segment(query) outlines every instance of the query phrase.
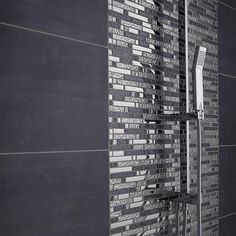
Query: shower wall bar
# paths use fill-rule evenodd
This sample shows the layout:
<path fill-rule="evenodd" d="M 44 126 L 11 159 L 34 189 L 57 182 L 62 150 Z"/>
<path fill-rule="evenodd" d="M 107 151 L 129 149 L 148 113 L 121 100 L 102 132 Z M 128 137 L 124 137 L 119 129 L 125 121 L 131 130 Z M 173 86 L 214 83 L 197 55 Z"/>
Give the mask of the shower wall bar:
<path fill-rule="evenodd" d="M 188 0 L 185 0 L 185 66 L 186 74 L 185 72 L 186 82 L 186 113 L 188 114 L 190 110 L 189 107 L 189 58 L 188 60 L 189 51 L 188 40 L 189 42 L 188 35 Z M 186 176 L 187 181 L 186 185 L 187 193 L 190 193 L 190 163 L 189 140 L 189 121 L 186 121 L 186 172 L 187 178 Z"/>
<path fill-rule="evenodd" d="M 201 123 L 204 118 L 204 94 L 203 89 L 204 91 L 203 80 L 203 69 L 205 61 L 206 55 L 206 50 L 208 50 L 204 47 L 200 46 L 197 51 L 197 55 L 195 67 L 195 108 L 197 112 L 198 116 L 197 127 L 198 136 L 197 134 L 197 151 L 198 155 L 197 162 L 197 185 L 198 183 L 197 192 L 197 202 L 198 232 L 198 236 L 202 236 L 202 209 L 201 211 L 202 203 L 202 173 L 201 169 L 202 157 L 202 127 Z"/>

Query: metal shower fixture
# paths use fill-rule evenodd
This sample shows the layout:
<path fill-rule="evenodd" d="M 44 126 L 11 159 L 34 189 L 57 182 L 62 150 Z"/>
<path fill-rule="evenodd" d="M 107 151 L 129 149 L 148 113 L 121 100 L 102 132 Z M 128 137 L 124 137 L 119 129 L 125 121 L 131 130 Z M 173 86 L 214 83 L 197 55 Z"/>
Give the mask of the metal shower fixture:
<path fill-rule="evenodd" d="M 196 61 L 195 70 L 195 108 L 198 114 L 198 119 L 203 120 L 204 118 L 204 104 L 203 85 L 203 69 L 205 61 L 207 48 L 200 46 L 198 48 Z"/>

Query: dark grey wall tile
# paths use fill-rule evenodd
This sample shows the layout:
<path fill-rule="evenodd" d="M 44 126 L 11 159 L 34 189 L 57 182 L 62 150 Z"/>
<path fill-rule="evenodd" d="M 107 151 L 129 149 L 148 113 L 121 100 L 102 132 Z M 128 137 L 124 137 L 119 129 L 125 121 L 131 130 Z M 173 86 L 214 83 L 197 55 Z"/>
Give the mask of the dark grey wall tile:
<path fill-rule="evenodd" d="M 219 72 L 228 74 L 232 75 L 236 75 L 235 57 L 236 53 L 236 33 L 235 35 L 236 29 L 236 11 L 233 10 L 221 4 L 220 3 L 218 12 L 219 16 L 219 48 Z"/>
<path fill-rule="evenodd" d="M 236 215 L 235 215 L 221 219 L 220 219 L 219 223 L 220 221 L 220 236 L 235 236 L 236 234 Z"/>
<path fill-rule="evenodd" d="M 23 0 L 19 1 L 15 0 L 2 0 L 0 3 L 0 21 L 21 26 L 35 29 L 78 39 L 94 43 L 105 45 L 107 44 L 107 1 L 101 0 L 49 0 L 51 1 L 45 0 L 38 1 L 32 0 Z"/>
<path fill-rule="evenodd" d="M 220 7 L 222 4 L 220 2 L 224 3 L 230 6 L 231 7 L 236 8 L 236 1 L 234 0 L 220 0 L 219 5 L 220 3 Z"/>
<path fill-rule="evenodd" d="M 96 236 L 100 235 L 105 236 L 109 235 L 109 179 L 108 152 L 86 152 L 88 153 L 54 154 L 37 154 L 25 156 L 0 156 L 0 235 L 5 236 L 80 236 Z"/>
<path fill-rule="evenodd" d="M 53 150 L 82 149 L 107 149 L 107 134 L 108 130 L 107 123 L 107 112 L 108 108 L 107 95 L 107 50 L 103 48 L 56 38 L 22 30 L 1 26 L 0 29 L 0 69 L 1 73 L 0 88 L 0 152 Z"/>
<path fill-rule="evenodd" d="M 221 75 L 219 77 L 219 102 L 220 108 L 219 110 L 220 114 L 219 116 L 220 124 L 219 128 L 220 132 L 220 144 L 236 144 L 236 132 L 234 132 L 234 127 L 236 127 L 236 111 L 235 107 L 236 101 L 236 79 L 229 77 Z"/>
<path fill-rule="evenodd" d="M 236 165 L 236 146 L 234 147 L 221 147 L 220 150 L 219 167 L 220 165 L 220 215 L 223 216 L 231 213 L 236 212 L 236 203 L 235 199 L 236 193 L 236 173 L 235 169 Z"/>

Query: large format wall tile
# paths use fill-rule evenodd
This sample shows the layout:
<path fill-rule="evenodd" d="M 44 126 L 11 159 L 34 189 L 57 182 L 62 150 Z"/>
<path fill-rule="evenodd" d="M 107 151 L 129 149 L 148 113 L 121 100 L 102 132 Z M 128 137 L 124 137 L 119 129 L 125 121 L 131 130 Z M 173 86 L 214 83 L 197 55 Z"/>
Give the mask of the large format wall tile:
<path fill-rule="evenodd" d="M 232 75 L 236 75 L 235 57 L 236 53 L 236 33 L 235 35 L 236 29 L 236 11 L 233 10 L 221 4 L 219 4 L 219 36 L 219 72 L 228 74 Z"/>
<path fill-rule="evenodd" d="M 0 156 L 0 235 L 5 236 L 81 236 L 108 236 L 109 226 L 109 203 L 108 152 L 86 152 L 88 153 L 54 154 L 43 154 L 23 156 Z"/>
<path fill-rule="evenodd" d="M 236 8 L 236 1 L 234 0 L 220 0 L 220 2 L 224 3 L 230 6 L 231 7 Z M 221 6 L 222 5 L 218 6 L 221 7 Z M 220 4 L 220 3 L 219 2 L 219 4 Z"/>
<path fill-rule="evenodd" d="M 0 0 L 0 21 L 25 27 L 29 27 L 35 29 L 78 39 L 94 43 L 105 45 L 107 44 L 107 1 L 101 0 L 78 0 L 80 1 L 72 0 L 42 0 L 38 1 L 32 0 Z"/>
<path fill-rule="evenodd" d="M 220 236 L 235 236 L 236 234 L 236 229 L 235 225 L 236 221 L 236 215 L 235 215 L 221 219 L 220 220 Z"/>
<path fill-rule="evenodd" d="M 220 113 L 220 127 L 219 125 L 220 133 L 220 144 L 236 144 L 236 131 L 235 133 L 233 127 L 236 127 L 236 118 L 235 120 L 236 114 L 235 106 L 236 102 L 236 79 L 234 78 L 229 77 L 221 75 L 219 77 L 219 99 L 220 107 L 219 111 Z"/>
<path fill-rule="evenodd" d="M 236 146 L 234 147 L 221 147 L 220 150 L 220 215 L 223 216 L 231 213 L 236 212 L 236 203 L 235 199 L 236 193 L 236 173 L 235 169 L 236 165 Z"/>
<path fill-rule="evenodd" d="M 0 152 L 25 151 L 57 150 L 80 149 L 107 149 L 107 112 L 108 108 L 107 95 L 107 50 L 104 48 L 75 42 L 54 37 L 50 37 L 32 32 L 1 26 L 0 29 L 0 68 L 1 72 L 0 91 Z"/>

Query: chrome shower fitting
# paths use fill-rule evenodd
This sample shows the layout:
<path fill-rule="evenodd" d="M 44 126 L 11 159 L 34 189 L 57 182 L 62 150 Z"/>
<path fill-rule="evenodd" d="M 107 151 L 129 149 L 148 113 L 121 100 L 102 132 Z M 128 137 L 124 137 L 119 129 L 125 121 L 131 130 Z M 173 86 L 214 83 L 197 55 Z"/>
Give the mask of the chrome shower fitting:
<path fill-rule="evenodd" d="M 195 69 L 195 110 L 197 111 L 199 120 L 203 120 L 204 118 L 204 106 L 203 87 L 203 69 L 205 61 L 206 55 L 206 48 L 201 46 L 199 46 L 197 51 L 197 55 Z"/>
<path fill-rule="evenodd" d="M 197 161 L 198 159 L 197 167 L 198 165 L 197 174 L 197 183 L 198 181 L 197 188 L 197 209 L 198 229 L 198 236 L 202 236 L 202 222 L 201 211 L 202 197 L 201 184 L 202 186 L 201 171 L 202 152 L 201 141 L 201 124 L 203 119 L 204 121 L 204 96 L 203 89 L 204 91 L 203 80 L 203 69 L 205 61 L 207 48 L 200 46 L 197 51 L 197 55 L 195 67 L 195 108 L 197 112 L 198 116 L 197 125 L 198 136 L 197 134 L 197 150 L 198 156 Z"/>
<path fill-rule="evenodd" d="M 183 236 L 187 235 L 187 205 L 197 205 L 197 219 L 198 223 L 197 230 L 197 235 L 200 236 L 202 235 L 201 205 L 202 201 L 201 182 L 201 165 L 202 155 L 201 146 L 201 123 L 204 118 L 204 113 L 203 74 L 203 70 L 206 57 L 206 53 L 207 49 L 202 46 L 198 46 L 196 52 L 196 59 L 194 65 L 193 72 L 195 81 L 194 82 L 194 110 L 190 112 L 189 85 L 189 61 L 188 54 L 189 56 L 188 35 L 188 0 L 185 0 L 185 60 L 186 94 L 186 108 L 185 112 L 175 113 L 171 114 L 167 114 L 151 115 L 150 118 L 147 114 L 145 118 L 147 123 L 152 122 L 156 122 L 160 120 L 169 121 L 186 121 L 186 167 L 187 171 L 186 178 L 186 189 L 182 189 L 178 192 L 169 192 L 169 197 L 173 200 L 169 200 L 179 205 L 179 209 L 182 208 L 184 213 L 183 218 Z M 198 158 L 197 165 L 198 169 L 197 174 L 197 193 L 195 194 L 190 192 L 190 170 L 189 139 L 189 120 L 193 120 L 197 121 L 197 129 L 198 133 L 197 137 Z M 180 224 L 179 217 L 179 213 L 177 210 L 177 232 L 177 236 L 180 228 L 179 225 Z"/>
<path fill-rule="evenodd" d="M 167 114 L 163 114 L 152 116 L 152 119 L 146 119 L 147 122 L 154 122 L 158 120 L 177 121 L 186 121 L 186 124 L 189 120 L 193 120 L 197 121 L 197 129 L 198 133 L 197 137 L 197 148 L 198 152 L 197 171 L 197 193 L 195 194 L 190 193 L 190 189 L 188 185 L 186 192 L 181 191 L 178 193 L 174 192 L 169 194 L 174 197 L 172 201 L 181 205 L 182 205 L 185 210 L 184 217 L 183 234 L 186 235 L 187 225 L 187 204 L 192 205 L 197 205 L 198 232 L 198 236 L 202 236 L 201 217 L 201 205 L 202 201 L 201 182 L 201 162 L 202 158 L 201 139 L 201 123 L 204 118 L 204 97 L 203 90 L 204 92 L 203 81 L 203 71 L 206 55 L 207 48 L 199 46 L 196 52 L 196 62 L 194 65 L 194 74 L 195 80 L 194 84 L 195 89 L 194 110 L 193 112 L 179 113 Z M 187 185 L 190 181 L 190 176 L 187 175 Z M 186 159 L 187 165 L 189 167 L 189 158 Z M 190 134 L 186 131 L 186 135 Z M 190 138 L 187 135 L 186 139 Z M 189 128 L 187 125 L 185 129 Z M 186 83 L 189 81 L 186 79 Z"/>

